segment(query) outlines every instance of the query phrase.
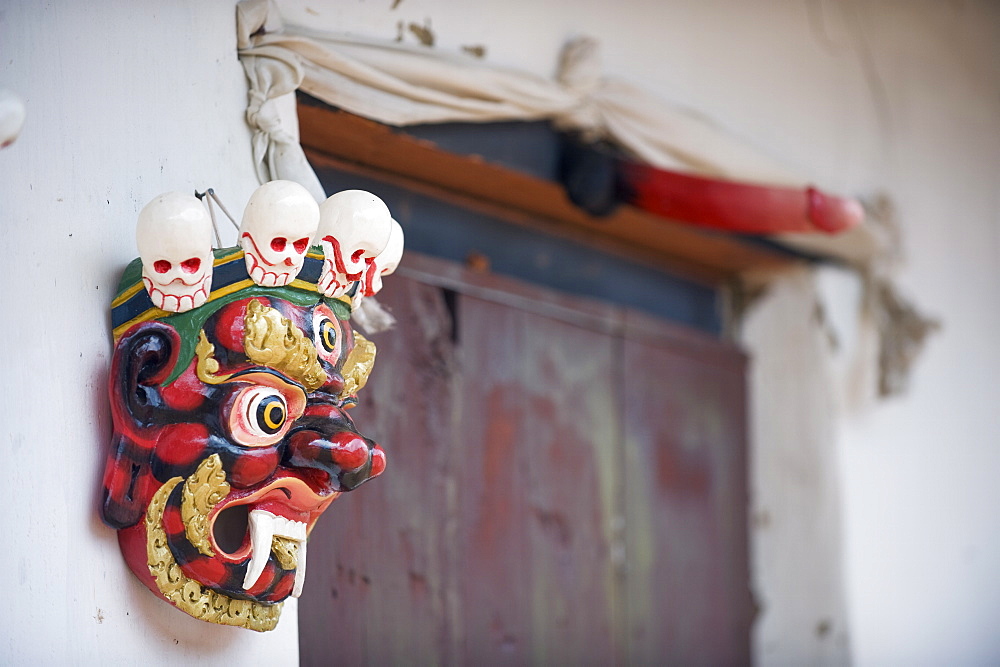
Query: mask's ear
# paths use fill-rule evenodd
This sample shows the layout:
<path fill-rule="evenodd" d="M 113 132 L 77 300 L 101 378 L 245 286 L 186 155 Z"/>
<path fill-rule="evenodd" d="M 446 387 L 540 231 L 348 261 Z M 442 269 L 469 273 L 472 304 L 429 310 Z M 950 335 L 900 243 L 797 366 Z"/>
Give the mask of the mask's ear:
<path fill-rule="evenodd" d="M 156 419 L 162 404 L 157 385 L 166 378 L 179 351 L 179 337 L 173 328 L 157 321 L 136 326 L 121 338 L 115 348 L 109 382 L 109 389 L 114 427 L 114 437 L 105 470 L 102 518 L 111 527 L 119 529 L 135 524 L 142 516 L 153 484 L 150 462 L 158 431 Z"/>

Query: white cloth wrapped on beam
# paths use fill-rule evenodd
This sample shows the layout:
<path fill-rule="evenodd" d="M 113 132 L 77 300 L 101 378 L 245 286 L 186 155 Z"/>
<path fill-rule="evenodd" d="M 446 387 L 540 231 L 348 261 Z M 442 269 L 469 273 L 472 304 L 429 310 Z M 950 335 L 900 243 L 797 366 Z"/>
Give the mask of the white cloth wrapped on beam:
<path fill-rule="evenodd" d="M 300 181 L 311 190 L 318 187 L 292 130 L 278 112 L 276 98 L 299 89 L 327 103 L 363 117 L 396 126 L 449 122 L 483 122 L 550 119 L 562 128 L 578 130 L 593 138 L 609 138 L 650 165 L 701 175 L 764 184 L 803 187 L 807 184 L 699 115 L 664 102 L 627 83 L 601 75 L 597 41 L 579 37 L 564 48 L 555 80 L 491 65 L 464 55 L 388 42 L 324 33 L 284 24 L 272 0 L 244 0 L 237 5 L 238 50 L 250 82 L 250 101 L 247 117 L 254 130 L 254 155 L 261 180 L 283 178 Z"/>

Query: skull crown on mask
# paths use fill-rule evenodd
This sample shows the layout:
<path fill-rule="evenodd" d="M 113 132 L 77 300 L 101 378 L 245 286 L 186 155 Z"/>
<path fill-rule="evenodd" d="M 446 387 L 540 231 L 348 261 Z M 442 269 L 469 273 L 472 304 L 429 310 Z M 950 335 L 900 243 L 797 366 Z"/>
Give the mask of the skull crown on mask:
<path fill-rule="evenodd" d="M 211 221 L 205 208 L 196 197 L 175 192 L 160 195 L 144 207 L 137 218 L 136 239 L 143 267 L 143 281 L 152 301 L 158 308 L 170 312 L 184 312 L 203 305 L 207 299 L 211 285 L 213 265 Z"/>
<path fill-rule="evenodd" d="M 393 220 L 388 209 L 382 200 L 369 192 L 358 190 L 345 190 L 332 195 L 320 205 L 320 220 L 317 235 L 324 250 L 324 266 L 317 286 L 325 296 L 333 297 L 345 294 L 355 282 L 361 280 L 366 269 L 387 246 L 392 230 Z"/>
<path fill-rule="evenodd" d="M 319 209 L 314 197 L 302 186 L 294 182 L 278 180 L 265 183 L 255 191 L 247 204 L 239 231 L 240 243 L 246 254 L 247 270 L 255 284 L 268 287 L 288 285 L 299 273 L 319 222 Z"/>
<path fill-rule="evenodd" d="M 382 277 L 394 273 L 402 256 L 404 248 L 404 234 L 402 228 L 397 221 L 393 219 L 390 232 L 386 246 L 368 265 L 363 277 L 360 291 L 363 296 L 374 296 L 382 289 Z"/>

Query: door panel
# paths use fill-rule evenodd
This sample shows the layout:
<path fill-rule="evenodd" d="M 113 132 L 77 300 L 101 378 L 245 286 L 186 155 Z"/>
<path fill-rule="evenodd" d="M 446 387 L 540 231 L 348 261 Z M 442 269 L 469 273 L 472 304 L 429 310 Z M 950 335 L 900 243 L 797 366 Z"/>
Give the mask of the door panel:
<path fill-rule="evenodd" d="M 549 318 L 478 299 L 463 298 L 458 309 L 461 356 L 459 438 L 464 447 L 457 466 L 459 579 L 457 592 L 463 611 L 461 663 L 609 664 L 614 658 L 613 634 L 615 587 L 610 557 L 620 454 L 618 398 L 614 389 L 614 342 L 608 336 Z"/>
<path fill-rule="evenodd" d="M 375 369 L 354 416 L 362 432 L 383 444 L 389 462 L 383 476 L 336 501 L 310 539 L 308 581 L 300 605 L 300 647 L 302 664 L 736 664 L 748 662 L 750 609 L 747 566 L 744 359 L 733 347 L 651 318 L 494 277 L 468 273 L 436 260 L 410 256 L 384 291 L 384 302 L 400 322 L 395 330 L 371 337 L 379 347 Z"/>
<path fill-rule="evenodd" d="M 629 655 L 639 664 L 724 665 L 749 663 L 750 596 L 748 584 L 743 362 L 736 354 L 706 354 L 677 345 L 661 345 L 626 338 L 624 392 L 626 435 L 625 479 L 627 576 L 626 583 Z"/>

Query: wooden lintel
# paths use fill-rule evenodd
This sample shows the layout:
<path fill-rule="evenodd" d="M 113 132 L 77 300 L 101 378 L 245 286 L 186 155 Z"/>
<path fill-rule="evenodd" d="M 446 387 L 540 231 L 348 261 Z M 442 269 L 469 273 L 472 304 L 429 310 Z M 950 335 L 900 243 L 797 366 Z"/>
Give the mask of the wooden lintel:
<path fill-rule="evenodd" d="M 677 223 L 623 205 L 614 214 L 600 218 L 588 215 L 570 202 L 559 184 L 487 162 L 479 156 L 460 155 L 442 150 L 433 144 L 352 114 L 327 108 L 298 104 L 301 142 L 315 167 L 355 168 L 377 178 L 381 177 L 425 193 L 489 211 L 522 224 L 533 225 L 547 232 L 564 233 L 619 253 L 630 254 L 643 261 L 651 261 L 698 280 L 716 283 L 747 271 L 774 270 L 788 265 L 792 261 L 786 254 L 742 242 L 730 236 Z"/>

